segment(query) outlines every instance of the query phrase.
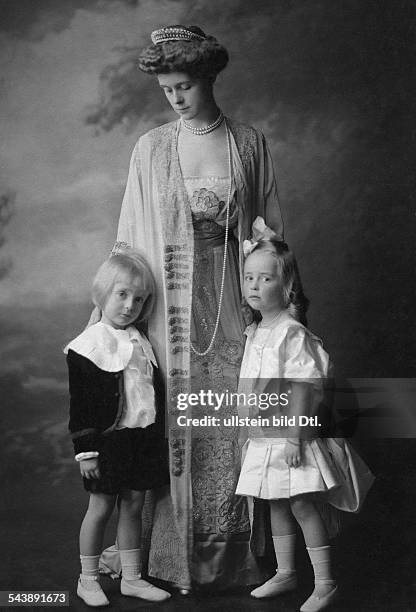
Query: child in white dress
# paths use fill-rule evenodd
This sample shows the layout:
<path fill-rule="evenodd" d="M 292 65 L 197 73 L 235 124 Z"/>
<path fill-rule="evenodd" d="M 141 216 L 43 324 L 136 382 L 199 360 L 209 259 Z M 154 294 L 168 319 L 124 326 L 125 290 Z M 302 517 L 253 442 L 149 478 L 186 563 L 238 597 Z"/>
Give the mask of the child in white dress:
<path fill-rule="evenodd" d="M 145 322 L 152 312 L 155 296 L 155 283 L 149 267 L 143 257 L 135 250 L 126 248 L 111 256 L 99 269 L 93 283 L 92 292 L 94 304 L 102 311 L 101 320 L 86 329 L 65 348 L 69 373 L 70 409 L 69 427 L 85 488 L 89 493 L 89 505 L 81 526 L 79 541 L 80 549 L 81 572 L 76 593 L 89 606 L 107 606 L 109 602 L 98 581 L 100 553 L 102 549 L 104 530 L 117 500 L 118 512 L 117 538 L 122 568 L 121 594 L 152 601 L 161 601 L 170 597 L 169 593 L 152 585 L 140 577 L 140 547 L 141 515 L 146 491 L 167 484 L 169 478 L 164 441 L 163 424 L 160 417 L 163 406 L 158 396 L 157 365 L 149 340 L 132 324 Z"/>
<path fill-rule="evenodd" d="M 246 330 L 247 340 L 241 368 L 239 392 L 280 392 L 282 405 L 275 417 L 280 416 L 280 427 L 248 427 L 248 439 L 243 450 L 243 462 L 236 493 L 243 495 L 269 500 L 273 541 L 278 564 L 277 573 L 264 584 L 252 591 L 251 596 L 258 598 L 271 597 L 297 588 L 295 553 L 296 521 L 302 531 L 315 574 L 315 590 L 301 608 L 301 612 L 315 612 L 329 606 L 337 596 L 337 586 L 332 574 L 328 533 L 320 506 L 325 501 L 342 510 L 357 511 L 374 479 L 368 469 L 343 439 L 320 438 L 319 411 L 324 396 L 322 383 L 329 373 L 330 363 L 321 341 L 290 314 L 291 305 L 296 299 L 292 291 L 297 277 L 296 260 L 285 244 L 274 239 L 269 232 L 268 239 L 257 242 L 244 241 L 245 260 L 243 293 L 250 307 L 261 314 L 261 322 L 250 325 Z M 255 410 L 258 417 L 272 416 L 270 411 Z M 298 425 L 308 417 L 309 427 Z"/>

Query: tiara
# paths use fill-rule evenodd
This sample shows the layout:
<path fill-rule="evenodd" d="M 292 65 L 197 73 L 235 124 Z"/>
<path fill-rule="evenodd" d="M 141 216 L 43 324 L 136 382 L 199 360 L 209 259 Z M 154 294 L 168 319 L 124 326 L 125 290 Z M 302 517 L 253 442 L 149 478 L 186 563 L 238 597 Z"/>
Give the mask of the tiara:
<path fill-rule="evenodd" d="M 155 45 L 170 41 L 178 41 L 182 40 L 186 41 L 199 40 L 205 40 L 205 37 L 185 28 L 177 27 L 166 27 L 153 31 L 151 34 L 151 40 Z"/>

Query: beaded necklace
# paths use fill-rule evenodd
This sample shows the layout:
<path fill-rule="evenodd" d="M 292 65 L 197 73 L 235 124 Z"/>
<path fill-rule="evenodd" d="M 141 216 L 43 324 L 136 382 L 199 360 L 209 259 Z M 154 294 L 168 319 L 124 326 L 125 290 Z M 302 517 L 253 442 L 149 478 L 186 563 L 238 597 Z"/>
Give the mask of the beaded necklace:
<path fill-rule="evenodd" d="M 221 110 L 216 120 L 212 123 L 202 128 L 195 127 L 188 123 L 181 117 L 181 122 L 184 127 L 189 131 L 195 135 L 203 136 L 213 131 L 219 127 L 222 123 L 224 119 L 224 115 Z"/>
<path fill-rule="evenodd" d="M 257 328 L 260 329 L 264 329 L 271 328 L 277 321 L 281 316 L 284 311 L 285 310 L 281 310 L 271 319 L 267 322 L 263 324 L 263 319 L 258 323 Z"/>

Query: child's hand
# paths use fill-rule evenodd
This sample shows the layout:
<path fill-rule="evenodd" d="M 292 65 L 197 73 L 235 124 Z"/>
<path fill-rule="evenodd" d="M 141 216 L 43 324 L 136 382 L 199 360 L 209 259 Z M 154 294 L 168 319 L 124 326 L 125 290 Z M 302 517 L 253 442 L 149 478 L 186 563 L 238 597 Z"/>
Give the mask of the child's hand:
<path fill-rule="evenodd" d="M 302 459 L 301 456 L 301 441 L 298 439 L 289 439 L 286 441 L 284 453 L 286 462 L 289 467 L 298 468 L 301 464 Z"/>
<path fill-rule="evenodd" d="M 90 458 L 92 459 L 87 459 L 80 461 L 80 471 L 82 476 L 88 479 L 100 479 L 100 473 L 99 466 L 97 458 Z"/>

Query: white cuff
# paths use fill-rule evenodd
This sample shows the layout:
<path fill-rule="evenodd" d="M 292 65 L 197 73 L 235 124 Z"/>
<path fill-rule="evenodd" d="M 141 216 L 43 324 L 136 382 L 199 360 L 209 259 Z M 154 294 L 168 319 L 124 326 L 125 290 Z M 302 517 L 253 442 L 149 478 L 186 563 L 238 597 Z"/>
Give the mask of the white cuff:
<path fill-rule="evenodd" d="M 75 461 L 78 462 L 88 459 L 95 458 L 99 456 L 99 452 L 97 451 L 90 451 L 86 452 L 82 452 L 75 455 Z"/>

